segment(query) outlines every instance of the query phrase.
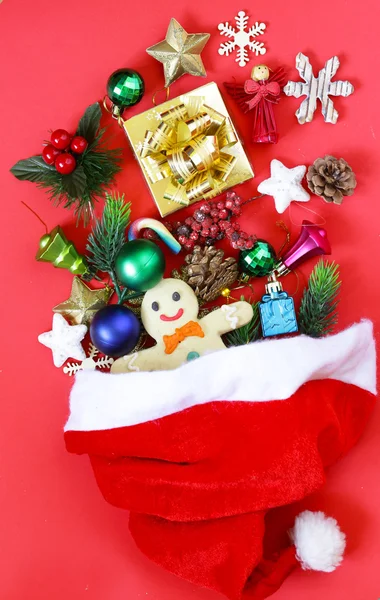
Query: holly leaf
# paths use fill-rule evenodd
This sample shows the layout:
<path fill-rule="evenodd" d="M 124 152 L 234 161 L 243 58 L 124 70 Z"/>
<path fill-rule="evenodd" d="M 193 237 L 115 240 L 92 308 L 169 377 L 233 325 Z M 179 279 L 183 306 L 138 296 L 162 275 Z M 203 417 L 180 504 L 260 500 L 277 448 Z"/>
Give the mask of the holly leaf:
<path fill-rule="evenodd" d="M 91 144 L 94 140 L 98 131 L 102 114 L 100 106 L 98 102 L 88 107 L 79 122 L 77 131 L 77 135 L 82 136 L 87 140 L 88 144 Z"/>
<path fill-rule="evenodd" d="M 87 179 L 84 170 L 82 166 L 77 166 L 75 170 L 71 174 L 67 175 L 62 175 L 62 186 L 66 194 L 72 198 L 80 198 L 84 193 L 86 189 L 87 183 Z"/>
<path fill-rule="evenodd" d="M 55 167 L 47 164 L 40 155 L 18 161 L 10 170 L 15 177 L 20 180 L 25 180 L 33 182 L 44 182 L 48 176 L 56 172 Z"/>

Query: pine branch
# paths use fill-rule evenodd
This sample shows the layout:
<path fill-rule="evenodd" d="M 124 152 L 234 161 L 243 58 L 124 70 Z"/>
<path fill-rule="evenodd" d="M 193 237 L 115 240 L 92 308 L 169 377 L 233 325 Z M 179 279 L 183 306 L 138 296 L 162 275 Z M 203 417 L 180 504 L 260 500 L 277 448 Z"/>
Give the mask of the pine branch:
<path fill-rule="evenodd" d="M 319 338 L 332 332 L 337 321 L 337 309 L 339 301 L 338 296 L 341 283 L 339 280 L 339 266 L 334 263 L 330 263 L 321 259 L 314 268 L 310 276 L 308 286 L 305 290 L 302 299 L 298 318 L 300 332 L 309 336 Z"/>
<path fill-rule="evenodd" d="M 253 317 L 249 323 L 233 331 L 226 335 L 226 341 L 229 346 L 238 346 L 248 344 L 256 341 L 261 338 L 260 324 L 259 309 L 259 303 L 257 302 L 252 303 L 253 313 Z M 246 300 L 242 295 L 241 300 Z"/>
<path fill-rule="evenodd" d="M 114 264 L 117 255 L 126 241 L 125 237 L 126 229 L 129 223 L 130 217 L 130 203 L 124 203 L 124 193 L 122 196 L 118 195 L 106 194 L 106 198 L 102 216 L 100 220 L 96 219 L 92 232 L 88 238 L 87 251 L 91 254 L 88 258 L 89 263 L 98 271 L 110 273 L 114 271 Z"/>

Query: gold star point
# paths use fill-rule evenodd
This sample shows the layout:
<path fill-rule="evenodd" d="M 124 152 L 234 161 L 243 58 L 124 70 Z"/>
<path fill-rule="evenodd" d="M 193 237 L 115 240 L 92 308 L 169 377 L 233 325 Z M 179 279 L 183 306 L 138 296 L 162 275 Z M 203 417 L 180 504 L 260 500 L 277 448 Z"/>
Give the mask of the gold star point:
<path fill-rule="evenodd" d="M 113 292 L 112 288 L 104 287 L 106 288 L 92 290 L 78 277 L 74 277 L 70 297 L 65 301 L 59 304 L 53 308 L 53 312 L 61 314 L 73 324 L 86 324 L 88 327 L 97 311 L 106 306 Z"/>
<path fill-rule="evenodd" d="M 164 40 L 147 49 L 147 53 L 153 57 L 164 65 L 165 87 L 169 87 L 173 82 L 183 75 L 188 74 L 205 77 L 206 71 L 201 58 L 201 53 L 211 35 L 206 33 L 192 34 L 188 34 L 176 20 L 172 17 Z"/>

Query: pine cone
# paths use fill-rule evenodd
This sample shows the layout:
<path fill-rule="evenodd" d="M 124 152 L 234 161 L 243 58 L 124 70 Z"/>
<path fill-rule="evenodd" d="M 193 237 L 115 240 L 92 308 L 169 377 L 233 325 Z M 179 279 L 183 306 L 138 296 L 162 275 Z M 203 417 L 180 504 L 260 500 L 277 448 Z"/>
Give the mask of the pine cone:
<path fill-rule="evenodd" d="M 192 254 L 187 255 L 185 259 L 186 264 L 183 268 L 183 274 L 186 281 L 194 290 L 197 297 L 205 302 L 210 302 L 220 296 L 222 290 L 231 286 L 236 280 L 238 276 L 238 265 L 236 260 L 232 257 L 224 258 L 224 251 L 211 246 L 207 246 L 203 248 L 199 246 L 195 246 Z"/>
<path fill-rule="evenodd" d="M 333 202 L 336 204 L 341 204 L 343 200 L 343 196 L 351 196 L 357 184 L 355 175 L 348 163 L 343 159 L 337 159 L 332 156 L 327 155 L 323 158 L 319 158 L 315 160 L 314 164 L 310 166 L 306 175 L 308 186 L 312 193 L 322 197 L 327 202 Z"/>

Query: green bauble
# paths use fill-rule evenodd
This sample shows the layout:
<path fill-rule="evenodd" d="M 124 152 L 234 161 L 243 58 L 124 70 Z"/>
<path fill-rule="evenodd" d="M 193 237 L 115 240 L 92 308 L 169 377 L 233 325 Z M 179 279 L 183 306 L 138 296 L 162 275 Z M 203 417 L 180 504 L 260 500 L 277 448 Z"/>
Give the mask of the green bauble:
<path fill-rule="evenodd" d="M 159 283 L 163 276 L 165 268 L 165 260 L 163 252 L 154 242 L 143 239 L 137 239 L 124 244 L 116 258 L 115 263 L 115 271 L 118 279 L 123 285 L 129 289 L 140 292 L 144 292 L 150 289 Z"/>
<path fill-rule="evenodd" d="M 144 92 L 144 81 L 139 73 L 131 69 L 120 69 L 112 73 L 107 82 L 107 95 L 113 104 L 123 109 L 136 104 L 141 100 Z"/>
<path fill-rule="evenodd" d="M 269 243 L 264 240 L 258 239 L 255 243 L 252 249 L 241 251 L 239 258 L 239 264 L 243 273 L 251 277 L 261 277 L 269 274 L 273 270 L 276 263 L 276 253 L 273 247 Z"/>

